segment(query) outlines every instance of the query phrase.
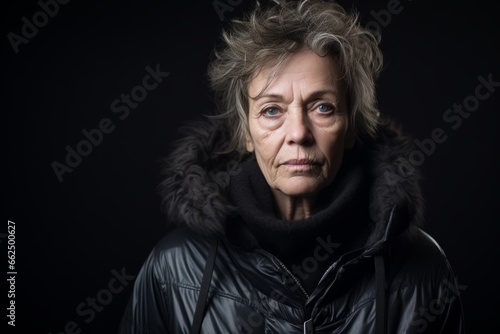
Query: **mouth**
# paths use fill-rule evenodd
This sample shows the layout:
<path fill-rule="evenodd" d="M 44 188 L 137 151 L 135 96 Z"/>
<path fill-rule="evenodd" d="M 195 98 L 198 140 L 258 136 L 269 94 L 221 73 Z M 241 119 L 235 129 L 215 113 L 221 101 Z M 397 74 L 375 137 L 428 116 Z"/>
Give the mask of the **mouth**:
<path fill-rule="evenodd" d="M 282 164 L 287 165 L 316 165 L 317 163 L 316 161 L 307 159 L 291 159 L 286 161 Z"/>
<path fill-rule="evenodd" d="M 290 159 L 281 164 L 291 169 L 300 170 L 304 170 L 311 169 L 317 166 L 320 166 L 318 162 L 314 160 L 304 159 Z"/>

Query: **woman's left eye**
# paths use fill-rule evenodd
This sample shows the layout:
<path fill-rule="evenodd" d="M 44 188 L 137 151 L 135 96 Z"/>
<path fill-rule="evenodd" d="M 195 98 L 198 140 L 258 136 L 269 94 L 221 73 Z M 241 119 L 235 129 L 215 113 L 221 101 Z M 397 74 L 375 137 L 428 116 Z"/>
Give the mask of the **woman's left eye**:
<path fill-rule="evenodd" d="M 321 113 L 328 113 L 334 110 L 334 107 L 328 104 L 319 104 L 315 109 Z"/>

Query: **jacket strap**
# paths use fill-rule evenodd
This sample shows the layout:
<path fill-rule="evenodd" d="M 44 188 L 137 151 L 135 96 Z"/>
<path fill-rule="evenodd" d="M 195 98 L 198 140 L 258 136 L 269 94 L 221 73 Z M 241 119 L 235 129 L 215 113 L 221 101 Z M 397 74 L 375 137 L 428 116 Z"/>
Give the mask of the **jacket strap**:
<path fill-rule="evenodd" d="M 214 240 L 210 247 L 205 266 L 203 274 L 203 277 L 199 295 L 193 320 L 192 325 L 190 330 L 190 334 L 196 334 L 200 333 L 201 325 L 203 320 L 204 312 L 207 300 L 213 271 L 215 263 L 218 244 L 218 240 Z"/>

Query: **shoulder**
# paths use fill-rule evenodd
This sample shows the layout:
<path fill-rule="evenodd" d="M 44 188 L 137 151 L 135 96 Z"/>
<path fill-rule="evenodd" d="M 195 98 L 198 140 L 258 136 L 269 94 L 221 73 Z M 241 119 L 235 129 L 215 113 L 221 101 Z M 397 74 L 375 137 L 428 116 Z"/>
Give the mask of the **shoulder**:
<path fill-rule="evenodd" d="M 210 240 L 197 235 L 182 227 L 174 230 L 165 235 L 152 249 L 143 264 L 136 278 L 131 298 L 123 317 L 120 327 L 120 333 L 163 333 L 170 332 L 170 328 L 174 328 L 179 321 L 189 323 L 191 320 L 184 318 L 190 314 L 176 314 L 175 309 L 182 303 L 189 308 L 194 308 L 193 303 L 186 303 L 186 300 L 196 300 L 194 296 L 198 294 L 208 247 L 210 246 Z"/>
<path fill-rule="evenodd" d="M 152 252 L 158 256 L 165 256 L 169 257 L 181 255 L 183 253 L 195 253 L 208 248 L 210 243 L 210 238 L 202 236 L 193 232 L 188 227 L 178 227 L 165 235 L 153 248 Z"/>
<path fill-rule="evenodd" d="M 392 325 L 398 328 L 397 332 L 412 333 L 435 333 L 439 332 L 454 333 L 463 333 L 463 315 L 461 301 L 461 288 L 458 284 L 444 250 L 432 236 L 420 229 L 416 229 L 413 233 L 402 238 L 395 244 L 390 253 L 388 270 L 390 274 L 389 297 L 392 306 L 409 316 Z"/>
<path fill-rule="evenodd" d="M 443 260 L 447 258 L 445 252 L 438 242 L 428 233 L 422 229 L 418 227 L 414 227 L 408 234 L 402 237 L 402 242 L 406 244 L 405 246 L 411 255 L 428 258 L 427 260 L 431 259 L 438 260 Z"/>
<path fill-rule="evenodd" d="M 419 228 L 414 228 L 413 230 L 400 238 L 391 246 L 389 254 L 390 258 L 391 268 L 393 275 L 408 283 L 415 282 L 423 282 L 423 281 L 439 283 L 445 283 L 449 280 L 453 279 L 453 271 L 444 250 L 440 245 L 433 237 L 423 230 Z"/>
<path fill-rule="evenodd" d="M 184 280 L 190 276 L 198 278 L 201 274 L 203 270 L 210 245 L 211 239 L 203 237 L 194 233 L 185 227 L 180 227 L 166 234 L 152 249 L 141 270 L 141 274 L 148 274 L 152 275 L 158 280 L 163 282 L 170 281 L 177 281 L 181 276 Z"/>

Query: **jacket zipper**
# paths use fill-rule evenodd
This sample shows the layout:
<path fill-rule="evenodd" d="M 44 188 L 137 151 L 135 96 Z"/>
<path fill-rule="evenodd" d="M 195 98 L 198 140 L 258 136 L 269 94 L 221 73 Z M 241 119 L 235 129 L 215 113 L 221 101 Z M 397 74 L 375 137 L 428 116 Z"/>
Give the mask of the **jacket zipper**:
<path fill-rule="evenodd" d="M 301 293 L 303 294 L 307 301 L 310 297 L 304 288 L 300 283 L 300 282 L 282 262 L 276 257 L 270 254 L 263 250 L 260 251 L 272 261 L 284 270 L 292 279 L 298 287 Z M 304 315 L 309 319 L 303 322 L 303 334 L 314 334 L 314 327 L 312 319 L 312 314 L 308 314 L 310 313 L 304 305 Z"/>
<path fill-rule="evenodd" d="M 300 282 L 290 271 L 279 259 L 275 258 L 276 261 L 281 268 L 287 272 L 287 273 L 293 280 L 307 300 L 309 299 L 309 294 L 308 294 L 300 283 Z M 309 319 L 304 322 L 303 327 L 303 333 L 306 334 L 314 334 L 314 327 L 312 319 L 312 315 L 308 314 L 307 308 L 304 308 L 304 312 L 305 314 Z"/>
<path fill-rule="evenodd" d="M 300 290 L 306 298 L 307 299 L 309 299 L 309 294 L 308 294 L 300 283 L 299 281 L 290 271 L 280 260 L 276 258 L 277 263 L 278 261 L 279 266 L 283 268 L 293 280 L 299 288 Z"/>
<path fill-rule="evenodd" d="M 278 258 L 264 250 L 261 249 L 257 251 L 259 252 L 270 260 L 276 265 L 280 267 L 291 277 L 294 282 L 299 288 L 300 292 L 303 294 L 306 299 L 306 301 L 310 297 L 309 295 L 300 283 L 300 282 L 291 272 Z"/>

